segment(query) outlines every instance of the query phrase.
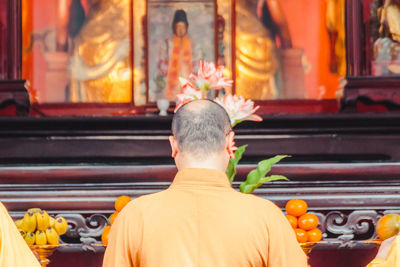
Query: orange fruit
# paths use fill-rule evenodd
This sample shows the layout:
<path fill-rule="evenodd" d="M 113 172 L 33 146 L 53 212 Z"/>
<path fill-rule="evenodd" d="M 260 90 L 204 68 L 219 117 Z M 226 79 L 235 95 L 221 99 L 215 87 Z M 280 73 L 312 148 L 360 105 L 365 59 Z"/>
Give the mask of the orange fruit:
<path fill-rule="evenodd" d="M 315 229 L 308 231 L 307 232 L 308 242 L 317 242 L 321 240 L 322 238 L 322 233 L 320 229 L 316 228 Z"/>
<path fill-rule="evenodd" d="M 399 233 L 400 227 L 400 215 L 398 214 L 387 214 L 378 220 L 376 227 L 376 232 L 379 237 L 381 240 L 385 240 Z"/>
<path fill-rule="evenodd" d="M 304 230 L 299 228 L 295 228 L 297 229 L 294 229 L 297 240 L 300 243 L 304 243 L 308 241 L 308 239 L 307 232 Z"/>
<path fill-rule="evenodd" d="M 314 229 L 318 226 L 319 220 L 317 216 L 313 214 L 309 213 L 307 213 L 298 218 L 298 227 L 307 231 Z"/>
<path fill-rule="evenodd" d="M 115 212 L 109 217 L 110 225 L 114 225 L 113 224 L 116 218 L 119 213 L 117 210 L 116 212 Z"/>
<path fill-rule="evenodd" d="M 119 212 L 131 201 L 131 198 L 128 196 L 120 196 L 120 198 L 119 196 L 115 202 L 115 210 Z"/>
<path fill-rule="evenodd" d="M 303 200 L 296 199 L 292 199 L 287 202 L 285 207 L 287 214 L 297 217 L 304 215 L 307 211 L 308 206 L 306 202 Z"/>
<path fill-rule="evenodd" d="M 285 215 L 286 217 L 293 229 L 297 228 L 298 222 L 297 218 L 295 216 L 289 215 Z"/>
<path fill-rule="evenodd" d="M 106 226 L 103 230 L 101 238 L 102 240 L 103 245 L 107 245 L 108 243 L 108 238 L 111 227 L 112 226 Z"/>

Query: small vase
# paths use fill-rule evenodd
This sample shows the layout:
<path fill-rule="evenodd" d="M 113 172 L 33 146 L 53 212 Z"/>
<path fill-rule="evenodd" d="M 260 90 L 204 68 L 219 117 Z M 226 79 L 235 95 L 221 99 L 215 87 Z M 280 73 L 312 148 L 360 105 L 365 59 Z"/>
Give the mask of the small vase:
<path fill-rule="evenodd" d="M 169 107 L 170 103 L 168 99 L 160 99 L 158 100 L 157 101 L 157 106 L 160 111 L 159 114 L 161 116 L 167 116 L 167 111 Z"/>

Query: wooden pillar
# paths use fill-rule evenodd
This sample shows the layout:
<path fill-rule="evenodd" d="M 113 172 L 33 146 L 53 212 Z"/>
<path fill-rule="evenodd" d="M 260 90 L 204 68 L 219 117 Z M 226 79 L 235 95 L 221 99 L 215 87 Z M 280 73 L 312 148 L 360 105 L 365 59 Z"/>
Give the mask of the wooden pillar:
<path fill-rule="evenodd" d="M 22 30 L 21 26 L 22 22 L 21 17 L 21 0 L 2 0 L 0 3 L 0 115 L 5 114 L 2 111 L 10 105 L 15 105 L 16 115 L 27 115 L 29 112 L 30 103 L 29 102 L 29 95 L 24 85 L 25 83 L 21 76 L 22 68 Z"/>

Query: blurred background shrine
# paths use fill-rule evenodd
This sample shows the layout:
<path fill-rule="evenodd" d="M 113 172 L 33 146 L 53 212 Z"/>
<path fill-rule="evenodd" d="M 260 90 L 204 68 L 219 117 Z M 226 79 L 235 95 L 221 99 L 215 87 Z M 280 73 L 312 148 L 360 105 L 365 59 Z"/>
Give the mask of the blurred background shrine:
<path fill-rule="evenodd" d="M 177 94 L 180 90 L 178 76 L 186 77 L 197 70 L 201 59 L 224 66 L 224 75 L 234 81 L 233 88 L 210 93 L 214 96 L 231 92 L 252 100 L 260 107 L 257 113 L 264 119 L 260 123 L 246 122 L 235 128 L 237 144 L 249 144 L 246 153 L 239 166 L 236 188 L 258 161 L 279 154 L 292 155 L 272 168 L 272 173 L 286 175 L 291 180 L 267 183 L 258 189 L 254 194 L 273 201 L 282 209 L 288 199 L 302 198 L 308 202 L 310 211 L 318 216 L 324 240 L 315 245 L 309 256 L 311 266 L 330 266 L 352 267 L 365 266 L 375 255 L 378 246 L 369 240 L 376 238 L 375 227 L 378 219 L 388 213 L 400 213 L 400 0 L 44 0 L 0 0 L 0 200 L 15 218 L 21 218 L 28 208 L 39 207 L 47 210 L 51 215 L 62 215 L 69 223 L 68 232 L 61 238 L 67 245 L 58 249 L 51 258 L 50 266 L 101 266 L 104 249 L 100 244 L 102 231 L 113 209 L 115 199 L 122 194 L 133 198 L 167 188 L 176 171 L 170 152 L 168 138 Z M 158 115 L 163 102 L 169 103 L 166 116 Z M 184 45 L 178 46 L 174 40 L 184 37 Z"/>

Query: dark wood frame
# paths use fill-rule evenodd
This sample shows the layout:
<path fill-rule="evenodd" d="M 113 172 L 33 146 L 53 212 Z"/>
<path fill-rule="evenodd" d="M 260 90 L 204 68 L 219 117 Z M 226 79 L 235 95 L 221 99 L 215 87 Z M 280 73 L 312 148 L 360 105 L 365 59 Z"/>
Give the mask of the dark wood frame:
<path fill-rule="evenodd" d="M 0 76 L 5 80 L 0 80 L 0 109 L 5 108 L 11 105 L 15 105 L 16 115 L 28 115 L 30 107 L 28 91 L 24 87 L 25 81 L 21 79 L 22 64 L 21 49 L 15 49 L 15 47 L 21 48 L 22 44 L 21 31 L 18 29 L 21 29 L 21 1 L 0 1 L 0 8 L 5 14 L 5 21 L 0 21 L 0 30 L 4 30 L 0 34 L 0 55 L 3 64 L 0 65 Z"/>

